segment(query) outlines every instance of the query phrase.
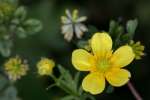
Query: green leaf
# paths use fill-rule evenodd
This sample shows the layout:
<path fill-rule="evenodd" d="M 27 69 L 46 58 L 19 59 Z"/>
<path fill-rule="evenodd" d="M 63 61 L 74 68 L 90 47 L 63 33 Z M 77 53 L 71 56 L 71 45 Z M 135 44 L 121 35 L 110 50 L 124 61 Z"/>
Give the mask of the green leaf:
<path fill-rule="evenodd" d="M 20 20 L 20 21 L 24 21 L 27 15 L 27 13 L 26 9 L 22 6 L 21 6 L 17 8 L 14 14 L 14 17 Z"/>
<path fill-rule="evenodd" d="M 83 93 L 82 85 L 80 86 L 78 91 L 80 95 Z"/>
<path fill-rule="evenodd" d="M 78 85 L 78 84 L 80 77 L 80 72 L 77 72 L 74 79 L 75 84 Z"/>
<path fill-rule="evenodd" d="M 129 20 L 126 25 L 127 32 L 130 34 L 132 40 L 133 37 L 138 24 L 138 23 L 137 19 L 133 19 L 135 20 Z"/>
<path fill-rule="evenodd" d="M 114 20 L 111 20 L 109 24 L 109 34 L 113 34 L 114 33 L 116 28 L 118 25 Z"/>
<path fill-rule="evenodd" d="M 8 81 L 4 76 L 0 75 L 0 91 L 3 90 L 6 85 L 7 85 Z"/>
<path fill-rule="evenodd" d="M 110 85 L 108 87 L 107 85 L 106 93 L 112 93 L 114 91 L 114 87 Z"/>
<path fill-rule="evenodd" d="M 4 92 L 2 96 L 0 96 L 0 100 L 19 100 L 17 96 L 17 91 L 15 87 L 13 86 L 9 86 Z"/>
<path fill-rule="evenodd" d="M 31 35 L 36 33 L 42 30 L 42 24 L 39 20 L 33 19 L 29 19 L 27 20 L 23 23 L 24 30 L 25 29 L 29 35 L 30 33 Z"/>
<path fill-rule="evenodd" d="M 0 40 L 0 52 L 2 55 L 2 56 L 6 57 L 10 56 L 11 52 L 12 45 L 13 45 L 11 40 Z"/>
<path fill-rule="evenodd" d="M 58 68 L 61 74 L 61 76 L 62 76 L 64 80 L 69 82 L 73 80 L 71 75 L 69 71 L 64 68 L 60 65 L 59 64 Z"/>
<path fill-rule="evenodd" d="M 18 27 L 16 31 L 16 35 L 20 38 L 26 38 L 27 36 L 27 34 L 23 27 Z"/>
<path fill-rule="evenodd" d="M 66 90 L 70 91 L 70 94 L 74 95 L 78 95 L 77 86 L 79 85 L 73 80 L 72 76 L 69 71 L 64 68 L 60 65 L 59 64 L 58 68 L 61 74 L 60 76 L 61 78 L 60 77 L 57 84 L 63 86 L 63 88 L 68 89 Z M 76 78 L 79 77 L 77 74 Z M 76 81 L 78 80 L 77 78 Z"/>
<path fill-rule="evenodd" d="M 19 19 L 17 18 L 11 20 L 11 24 L 15 25 L 19 25 L 21 23 Z"/>

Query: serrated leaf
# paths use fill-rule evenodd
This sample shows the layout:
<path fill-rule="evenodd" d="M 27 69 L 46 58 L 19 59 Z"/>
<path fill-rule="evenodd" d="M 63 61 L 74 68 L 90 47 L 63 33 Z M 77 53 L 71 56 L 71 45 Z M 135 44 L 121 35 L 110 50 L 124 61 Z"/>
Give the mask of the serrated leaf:
<path fill-rule="evenodd" d="M 62 79 L 63 77 L 65 81 L 72 81 L 73 80 L 71 75 L 68 70 L 67 70 L 60 65 L 59 64 L 58 68 L 62 76 Z"/>
<path fill-rule="evenodd" d="M 61 74 L 61 76 L 60 74 L 61 80 L 59 77 L 59 80 L 57 84 L 63 85 L 63 87 L 70 91 L 72 91 L 75 95 L 79 94 L 77 92 L 77 85 L 73 79 L 72 76 L 69 71 L 64 68 L 60 65 L 59 64 L 58 68 Z"/>

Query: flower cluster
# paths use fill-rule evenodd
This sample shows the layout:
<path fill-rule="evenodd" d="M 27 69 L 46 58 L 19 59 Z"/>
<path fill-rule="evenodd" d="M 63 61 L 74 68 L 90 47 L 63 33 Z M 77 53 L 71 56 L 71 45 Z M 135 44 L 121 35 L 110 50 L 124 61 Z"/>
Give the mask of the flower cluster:
<path fill-rule="evenodd" d="M 17 57 L 11 58 L 4 64 L 4 69 L 10 80 L 15 81 L 18 79 L 20 79 L 22 76 L 26 75 L 29 68 L 28 67 L 28 63 L 27 65 L 26 61 L 22 60 L 20 57 L 16 56 Z"/>
<path fill-rule="evenodd" d="M 141 45 L 140 41 L 138 42 L 134 42 L 132 39 L 129 44 L 132 48 L 134 52 L 135 56 L 135 57 L 136 60 L 140 60 L 142 56 L 146 55 L 144 53 L 144 47 L 145 46 Z"/>

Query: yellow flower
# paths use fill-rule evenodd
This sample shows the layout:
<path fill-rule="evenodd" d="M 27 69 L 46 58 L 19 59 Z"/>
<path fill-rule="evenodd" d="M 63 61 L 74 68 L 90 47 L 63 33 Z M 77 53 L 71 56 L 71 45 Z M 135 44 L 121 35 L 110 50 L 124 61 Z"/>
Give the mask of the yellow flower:
<path fill-rule="evenodd" d="M 91 93 L 92 94 L 98 94 L 102 92 L 104 90 L 105 86 L 105 79 L 113 86 L 119 87 L 127 83 L 129 80 L 131 76 L 130 72 L 123 68 L 132 62 L 135 56 L 133 52 L 131 47 L 127 45 L 122 46 L 119 48 L 114 52 L 112 50 L 112 40 L 110 36 L 106 33 L 102 32 L 104 33 L 95 33 L 91 40 L 91 44 L 92 52 L 90 53 L 82 49 L 78 49 L 72 52 L 72 63 L 77 70 L 82 71 L 89 71 L 90 73 L 83 79 L 82 86 L 84 90 Z"/>
<path fill-rule="evenodd" d="M 38 71 L 39 75 L 51 75 L 53 71 L 54 65 L 55 67 L 55 62 L 53 60 L 46 58 L 42 58 L 37 64 Z"/>
<path fill-rule="evenodd" d="M 8 76 L 10 80 L 15 81 L 18 79 L 19 79 L 23 76 L 27 74 L 28 68 L 28 67 L 27 63 L 20 58 L 21 57 L 15 56 L 17 57 L 11 58 L 4 64 L 4 69 L 6 72 L 6 73 Z"/>
<path fill-rule="evenodd" d="M 135 55 L 135 59 L 138 60 L 142 59 L 140 58 L 145 55 L 144 52 L 144 47 L 145 46 L 141 45 L 140 41 L 136 42 L 135 43 L 132 39 L 129 44 L 132 48 Z"/>

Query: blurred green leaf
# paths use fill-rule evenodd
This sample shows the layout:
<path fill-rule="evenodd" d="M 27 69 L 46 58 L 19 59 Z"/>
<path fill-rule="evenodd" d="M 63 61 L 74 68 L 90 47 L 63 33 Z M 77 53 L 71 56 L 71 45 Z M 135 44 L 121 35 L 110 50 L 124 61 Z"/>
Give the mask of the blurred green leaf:
<path fill-rule="evenodd" d="M 8 81 L 4 76 L 0 75 L 0 91 L 7 85 Z"/>
<path fill-rule="evenodd" d="M 19 21 L 24 21 L 27 15 L 27 13 L 26 9 L 22 6 L 18 7 L 14 13 L 14 17 L 17 19 L 21 20 Z"/>
<path fill-rule="evenodd" d="M 27 34 L 25 30 L 23 29 L 25 28 L 19 27 L 16 29 L 16 35 L 20 38 L 26 38 L 27 36 Z"/>
<path fill-rule="evenodd" d="M 137 27 L 138 23 L 137 19 L 133 19 L 135 20 L 130 20 L 127 22 L 126 27 L 128 34 L 130 34 L 131 38 L 132 39 L 134 35 L 135 31 Z"/>
<path fill-rule="evenodd" d="M 75 86 L 76 90 L 78 87 L 80 76 L 80 72 L 77 72 L 75 76 L 74 81 L 76 88 Z"/>
<path fill-rule="evenodd" d="M 69 71 L 64 68 L 60 65 L 58 67 L 61 74 L 65 81 L 72 81 L 73 80 L 71 75 Z"/>
<path fill-rule="evenodd" d="M 17 96 L 17 91 L 15 87 L 11 86 L 9 86 L 0 97 L 0 100 L 19 100 L 19 98 Z"/>
<path fill-rule="evenodd" d="M 114 20 L 111 20 L 109 24 L 109 34 L 113 34 L 114 33 L 116 28 L 118 25 Z"/>
<path fill-rule="evenodd" d="M 26 34 L 31 34 L 31 35 L 36 33 L 40 31 L 41 31 L 42 27 L 42 23 L 38 20 L 34 19 L 30 19 L 26 20 L 23 24 L 24 30 L 28 33 Z"/>
<path fill-rule="evenodd" d="M 11 52 L 12 45 L 12 41 L 10 40 L 0 40 L 0 53 L 5 57 L 6 57 L 10 56 Z"/>

